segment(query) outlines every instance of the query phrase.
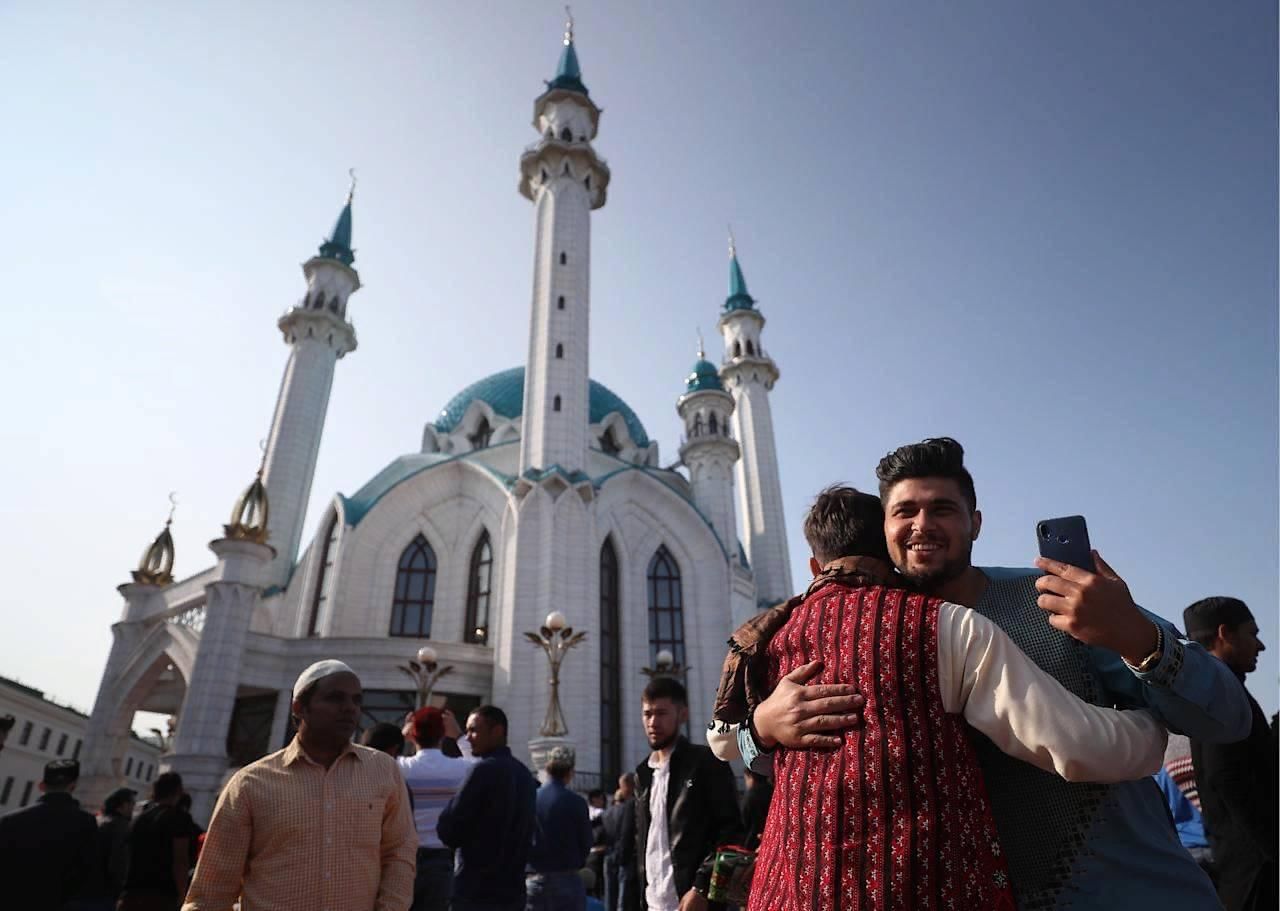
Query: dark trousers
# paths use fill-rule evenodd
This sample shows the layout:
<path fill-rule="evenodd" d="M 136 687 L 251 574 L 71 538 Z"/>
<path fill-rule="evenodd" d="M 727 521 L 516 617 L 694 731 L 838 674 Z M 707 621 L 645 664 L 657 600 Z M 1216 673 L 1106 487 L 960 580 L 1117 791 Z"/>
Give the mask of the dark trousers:
<path fill-rule="evenodd" d="M 488 902 L 481 902 L 455 897 L 451 901 L 450 911 L 523 911 L 524 903 L 517 901 L 509 904 Z"/>
<path fill-rule="evenodd" d="M 454 858 L 452 849 L 443 848 L 437 849 L 419 847 L 417 851 L 413 899 L 410 911 L 448 911 L 453 880 Z"/>
<path fill-rule="evenodd" d="M 630 865 L 620 863 L 614 858 L 606 857 L 604 868 L 604 881 L 605 885 L 604 900 L 607 911 L 638 911 L 638 894 L 635 873 Z"/>
<path fill-rule="evenodd" d="M 585 911 L 586 895 L 585 885 L 576 871 L 531 875 L 526 880 L 527 897 L 524 911 Z"/>

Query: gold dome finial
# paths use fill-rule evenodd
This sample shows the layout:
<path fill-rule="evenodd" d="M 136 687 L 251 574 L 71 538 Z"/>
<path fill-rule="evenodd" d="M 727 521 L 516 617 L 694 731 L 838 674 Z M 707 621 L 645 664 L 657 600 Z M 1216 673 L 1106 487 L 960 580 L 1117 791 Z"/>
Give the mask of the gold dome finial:
<path fill-rule="evenodd" d="M 177 503 L 176 493 L 170 492 L 169 497 L 171 505 L 168 517 L 161 532 L 148 547 L 144 553 L 137 570 L 132 572 L 132 578 L 136 583 L 161 586 L 170 584 L 173 580 L 172 570 L 175 556 L 174 544 L 170 529 Z"/>
<path fill-rule="evenodd" d="M 259 544 L 267 544 L 269 509 L 267 492 L 262 478 L 265 466 L 266 450 L 266 441 L 259 441 L 263 454 L 255 479 L 237 500 L 233 510 L 230 524 L 223 527 L 227 538 L 252 541 Z"/>
<path fill-rule="evenodd" d="M 574 26 L 574 22 L 570 6 L 565 4 L 566 17 L 565 32 L 563 42 L 565 46 L 573 45 L 574 36 L 573 32 Z"/>
<path fill-rule="evenodd" d="M 346 202 L 349 206 L 353 202 L 354 192 L 356 186 L 357 180 L 354 167 L 348 169 L 351 181 Z"/>
<path fill-rule="evenodd" d="M 729 256 L 732 260 L 736 255 L 736 245 L 731 225 L 728 225 Z"/>
<path fill-rule="evenodd" d="M 697 356 L 699 360 L 705 360 L 705 349 L 703 337 L 700 328 L 697 328 L 698 348 Z"/>

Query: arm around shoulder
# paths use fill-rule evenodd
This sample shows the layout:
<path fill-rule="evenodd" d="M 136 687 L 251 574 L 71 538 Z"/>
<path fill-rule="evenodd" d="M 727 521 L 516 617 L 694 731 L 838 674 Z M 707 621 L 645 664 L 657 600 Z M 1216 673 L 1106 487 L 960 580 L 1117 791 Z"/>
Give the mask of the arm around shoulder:
<path fill-rule="evenodd" d="M 947 603 L 940 611 L 938 629 L 938 669 L 944 709 L 963 715 L 972 726 L 989 737 L 1003 752 L 1071 781 L 1114 782 L 1137 779 L 1156 773 L 1162 763 L 1168 733 L 1145 711 L 1120 711 L 1093 705 L 1075 696 L 1022 652 L 995 624 L 973 611 Z"/>

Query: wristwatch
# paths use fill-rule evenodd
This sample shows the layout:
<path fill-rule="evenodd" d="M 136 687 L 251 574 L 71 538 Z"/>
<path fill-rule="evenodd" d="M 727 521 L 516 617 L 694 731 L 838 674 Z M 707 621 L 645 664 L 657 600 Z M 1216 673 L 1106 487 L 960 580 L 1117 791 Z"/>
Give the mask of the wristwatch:
<path fill-rule="evenodd" d="M 1147 673 L 1154 669 L 1158 664 L 1164 653 L 1164 630 L 1159 624 L 1153 624 L 1157 631 L 1157 637 L 1156 644 L 1152 652 L 1150 653 L 1137 664 L 1133 664 L 1124 659 L 1130 669 L 1138 673 Z"/>

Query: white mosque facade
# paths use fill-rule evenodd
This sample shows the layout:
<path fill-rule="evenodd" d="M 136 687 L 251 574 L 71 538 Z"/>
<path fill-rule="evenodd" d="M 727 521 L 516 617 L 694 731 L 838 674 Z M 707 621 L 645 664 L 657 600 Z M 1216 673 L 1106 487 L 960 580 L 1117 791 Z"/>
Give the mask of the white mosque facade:
<path fill-rule="evenodd" d="M 351 495 L 335 494 L 324 509 L 315 538 L 304 545 L 302 532 L 337 362 L 358 347 L 349 314 L 358 307 L 350 196 L 330 237 L 304 266 L 306 293 L 277 323 L 290 350 L 261 470 L 212 548 L 215 559 L 206 570 L 176 582 L 171 575 L 174 544 L 166 526 L 121 592 L 125 602 L 86 733 L 81 790 L 91 802 L 119 783 L 135 711 L 163 712 L 177 720 L 163 765 L 183 773 L 201 819 L 231 769 L 284 745 L 291 732 L 289 689 L 300 670 L 319 658 L 340 657 L 361 675 L 369 719 L 392 720 L 414 706 L 415 685 L 401 668 L 426 644 L 451 671 L 435 685 L 433 700 L 462 712 L 489 701 L 508 712 L 512 750 L 528 761 L 550 702 L 547 657 L 524 637 L 555 610 L 588 636 L 567 655 L 560 672 L 560 699 L 583 782 L 631 769 L 645 751 L 637 710 L 646 668 L 668 650 L 686 677 L 693 719 L 709 718 L 728 634 L 759 605 L 792 594 L 769 394 L 780 373 L 762 346 L 763 317 L 750 296 L 731 245 L 729 294 L 719 313 L 724 358 L 715 366 L 701 352 L 675 405 L 685 426 L 676 464 L 664 466 L 638 415 L 615 393 L 588 377 L 591 213 L 605 204 L 611 172 L 593 147 L 601 114 L 582 81 L 570 30 L 556 75 L 533 105 L 539 141 L 521 156 L 519 191 L 533 203 L 535 250 L 527 364 L 489 375 L 460 391 L 424 429 L 420 451 L 399 456 Z"/>

